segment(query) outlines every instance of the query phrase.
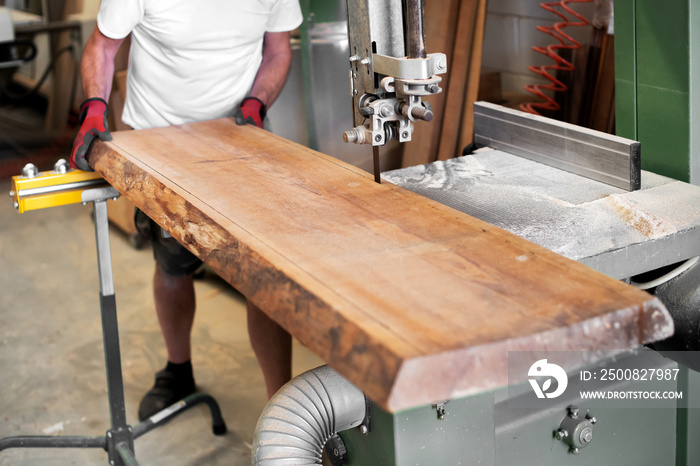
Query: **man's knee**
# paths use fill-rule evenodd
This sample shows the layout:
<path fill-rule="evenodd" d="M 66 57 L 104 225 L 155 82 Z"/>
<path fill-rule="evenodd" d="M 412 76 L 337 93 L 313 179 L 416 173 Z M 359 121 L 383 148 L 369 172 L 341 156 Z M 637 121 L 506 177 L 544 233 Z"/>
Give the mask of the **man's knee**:
<path fill-rule="evenodd" d="M 163 234 L 165 231 L 139 209 L 135 210 L 135 223 L 139 233 L 150 238 L 152 246 L 154 258 L 157 265 L 165 275 L 172 276 L 184 276 L 193 274 L 201 265 L 202 261 L 189 251 L 170 235 Z"/>
<path fill-rule="evenodd" d="M 176 274 L 170 274 L 157 263 L 155 264 L 155 272 L 156 278 L 155 282 L 157 286 L 174 294 L 178 294 L 179 292 L 183 291 L 189 286 L 193 286 L 193 274 L 180 275 Z"/>

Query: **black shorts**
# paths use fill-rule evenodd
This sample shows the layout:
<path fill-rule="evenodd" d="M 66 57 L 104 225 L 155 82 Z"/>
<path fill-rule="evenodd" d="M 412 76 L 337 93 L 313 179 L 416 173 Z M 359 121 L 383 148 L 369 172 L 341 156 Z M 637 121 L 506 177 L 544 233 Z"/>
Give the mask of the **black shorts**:
<path fill-rule="evenodd" d="M 145 214 L 140 209 L 136 208 L 134 220 L 138 232 L 151 240 L 154 258 L 158 266 L 167 274 L 173 276 L 180 276 L 192 274 L 202 265 L 202 261 L 183 246 L 174 238 L 168 234 L 156 223 Z"/>

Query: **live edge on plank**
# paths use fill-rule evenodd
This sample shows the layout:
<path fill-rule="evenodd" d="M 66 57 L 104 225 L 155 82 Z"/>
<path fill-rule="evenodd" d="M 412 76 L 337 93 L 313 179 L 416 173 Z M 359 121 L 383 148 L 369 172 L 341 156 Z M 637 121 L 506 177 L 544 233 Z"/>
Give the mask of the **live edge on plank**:
<path fill-rule="evenodd" d="M 89 163 L 112 185 L 283 327 L 381 406 L 391 412 L 489 390 L 508 384 L 507 351 L 628 349 L 671 336 L 674 326 L 666 309 L 656 298 L 489 224 L 388 183 L 377 184 L 367 172 L 252 126 L 237 126 L 231 118 L 177 126 L 114 133 L 112 142 L 94 142 Z"/>

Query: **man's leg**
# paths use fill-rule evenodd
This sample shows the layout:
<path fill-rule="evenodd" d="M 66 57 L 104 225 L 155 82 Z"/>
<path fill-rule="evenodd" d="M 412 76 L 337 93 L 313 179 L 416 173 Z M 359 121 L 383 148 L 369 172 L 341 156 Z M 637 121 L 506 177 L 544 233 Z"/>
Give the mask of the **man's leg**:
<path fill-rule="evenodd" d="M 178 275 L 172 275 L 165 272 L 160 265 L 156 265 L 153 284 L 156 311 L 166 346 L 168 361 L 166 367 L 155 375 L 155 383 L 142 400 L 139 407 L 139 420 L 142 421 L 195 391 L 195 384 L 190 360 L 191 354 L 190 336 L 195 313 L 195 294 L 192 274 Z"/>
<path fill-rule="evenodd" d="M 145 420 L 195 391 L 194 377 L 192 373 L 192 364 L 190 360 L 190 334 L 194 320 L 195 305 L 194 288 L 192 274 L 180 275 L 171 275 L 166 272 L 157 264 L 153 280 L 153 294 L 156 306 L 156 312 L 168 355 L 168 363 L 163 370 L 156 373 L 154 385 L 143 398 L 139 407 L 139 421 Z"/>
<path fill-rule="evenodd" d="M 154 275 L 153 287 L 156 311 L 166 345 L 168 359 L 166 367 L 155 374 L 155 383 L 140 402 L 138 413 L 139 420 L 142 421 L 195 391 L 195 385 L 190 357 L 191 348 L 190 337 L 195 311 L 195 298 L 193 282 L 193 273 L 201 265 L 201 261 L 177 242 L 139 209 L 135 209 L 134 223 L 139 234 L 151 239 L 151 244 L 156 265 Z"/>
<path fill-rule="evenodd" d="M 291 377 L 291 364 L 292 344 L 291 335 L 252 303 L 247 302 L 247 317 L 249 337 L 252 347 L 256 355 L 264 375 L 268 395 L 270 399 Z"/>
<path fill-rule="evenodd" d="M 161 267 L 156 264 L 154 278 L 154 298 L 157 315 L 166 346 L 169 363 L 180 364 L 190 361 L 191 355 L 190 336 L 195 314 L 195 293 L 192 274 L 177 276 L 169 275 L 163 271 Z"/>

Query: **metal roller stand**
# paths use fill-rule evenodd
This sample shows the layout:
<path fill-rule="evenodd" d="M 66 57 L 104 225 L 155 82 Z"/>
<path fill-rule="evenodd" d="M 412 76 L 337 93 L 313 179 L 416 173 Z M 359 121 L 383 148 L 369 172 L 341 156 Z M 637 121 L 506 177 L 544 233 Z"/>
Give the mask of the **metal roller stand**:
<path fill-rule="evenodd" d="M 109 230 L 106 201 L 119 198 L 119 192 L 110 186 L 84 190 L 81 194 L 82 204 L 93 203 L 100 288 L 100 301 L 111 426 L 104 436 L 99 437 L 87 436 L 14 436 L 0 439 L 0 451 L 11 448 L 103 448 L 108 454 L 109 465 L 128 466 L 138 465 L 134 451 L 134 440 L 194 406 L 203 403 L 207 404 L 212 416 L 213 434 L 218 435 L 226 434 L 227 428 L 218 405 L 214 398 L 206 394 L 194 394 L 161 411 L 133 428 L 127 424 L 126 417 L 115 297 L 109 237 Z"/>

